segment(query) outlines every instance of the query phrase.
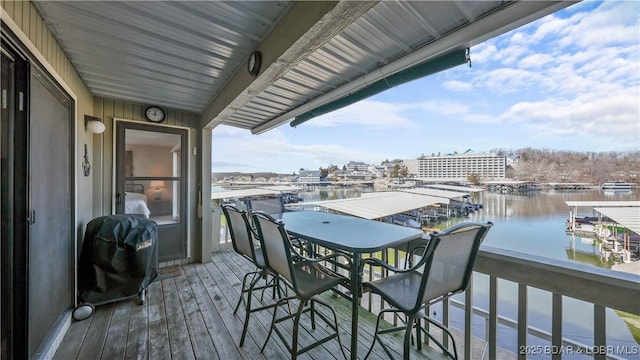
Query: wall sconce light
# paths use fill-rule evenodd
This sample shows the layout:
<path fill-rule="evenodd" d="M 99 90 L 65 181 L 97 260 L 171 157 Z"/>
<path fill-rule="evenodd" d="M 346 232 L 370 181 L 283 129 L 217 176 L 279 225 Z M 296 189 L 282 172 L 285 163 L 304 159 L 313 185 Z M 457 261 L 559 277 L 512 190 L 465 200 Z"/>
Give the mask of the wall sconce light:
<path fill-rule="evenodd" d="M 94 134 L 100 134 L 104 132 L 106 127 L 100 118 L 95 117 L 87 115 L 84 116 L 85 125 L 85 129 L 90 132 Z"/>
<path fill-rule="evenodd" d="M 155 181 L 151 181 L 150 186 L 150 187 L 155 191 L 154 200 L 161 200 L 161 189 L 165 187 L 165 182 L 161 180 L 153 180 Z"/>

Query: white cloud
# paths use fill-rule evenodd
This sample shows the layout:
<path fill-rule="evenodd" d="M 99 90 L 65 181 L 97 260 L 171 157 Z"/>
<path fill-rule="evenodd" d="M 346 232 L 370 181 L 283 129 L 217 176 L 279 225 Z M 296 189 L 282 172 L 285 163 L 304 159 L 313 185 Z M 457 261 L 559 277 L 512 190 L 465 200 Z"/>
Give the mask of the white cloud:
<path fill-rule="evenodd" d="M 363 126 L 365 130 L 384 131 L 391 129 L 410 129 L 415 127 L 415 124 L 407 117 L 402 114 L 403 108 L 390 103 L 370 100 L 365 100 L 330 113 L 320 116 L 305 123 L 305 125 L 324 127 L 356 124 Z"/>
<path fill-rule="evenodd" d="M 451 80 L 449 81 L 445 81 L 442 86 L 446 89 L 453 91 L 459 91 L 461 92 L 471 90 L 473 86 L 470 83 L 456 80 Z"/>
<path fill-rule="evenodd" d="M 522 68 L 533 69 L 539 69 L 552 62 L 553 62 L 554 58 L 547 54 L 532 54 L 522 59 L 517 65 Z"/>
<path fill-rule="evenodd" d="M 640 123 L 638 115 L 638 96 L 640 92 L 640 87 L 621 89 L 606 96 L 595 96 L 591 94 L 584 94 L 570 100 L 552 98 L 536 102 L 522 102 L 515 104 L 500 116 L 505 122 L 518 123 L 528 128 L 540 138 L 554 137 L 560 139 L 580 138 L 586 143 L 604 141 L 617 148 L 624 147 L 629 150 L 637 150 L 640 133 Z"/>
<path fill-rule="evenodd" d="M 478 45 L 472 48 L 470 52 L 471 59 L 472 63 L 481 64 L 488 63 L 494 60 L 497 54 L 497 48 L 491 40 L 486 42 Z"/>
<path fill-rule="evenodd" d="M 359 159 L 370 162 L 377 162 L 388 155 L 371 151 L 355 150 L 341 145 L 313 143 L 305 144 L 295 144 L 293 139 L 289 138 L 285 133 L 295 134 L 295 130 L 286 130 L 278 128 L 260 135 L 254 135 L 247 131 L 225 126 L 219 126 L 213 131 L 212 168 L 213 172 L 238 171 L 246 171 L 251 168 L 253 172 L 264 171 L 275 171 L 279 173 L 286 173 L 297 172 L 300 167 L 315 169 L 333 164 L 341 164 L 347 159 Z"/>

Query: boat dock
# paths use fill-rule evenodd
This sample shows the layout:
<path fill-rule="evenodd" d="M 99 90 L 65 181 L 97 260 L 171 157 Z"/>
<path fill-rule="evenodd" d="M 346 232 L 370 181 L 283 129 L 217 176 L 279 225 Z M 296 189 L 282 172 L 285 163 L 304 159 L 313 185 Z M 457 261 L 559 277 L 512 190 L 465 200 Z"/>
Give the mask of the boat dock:
<path fill-rule="evenodd" d="M 612 252 L 620 254 L 623 262 L 631 262 L 634 257 L 637 261 L 640 256 L 640 201 L 566 201 L 566 204 L 571 208 L 567 225 L 567 230 L 572 233 L 578 233 L 598 238 L 603 241 L 606 241 Z M 578 209 L 585 207 L 591 208 L 594 214 L 597 213 L 597 217 L 583 218 L 577 216 Z"/>

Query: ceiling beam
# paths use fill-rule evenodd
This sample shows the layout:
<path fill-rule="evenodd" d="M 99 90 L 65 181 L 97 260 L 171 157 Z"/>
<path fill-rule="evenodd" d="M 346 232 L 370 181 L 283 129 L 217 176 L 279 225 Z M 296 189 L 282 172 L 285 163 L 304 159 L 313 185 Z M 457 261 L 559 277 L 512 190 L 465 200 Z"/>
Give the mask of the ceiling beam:
<path fill-rule="evenodd" d="M 287 13 L 256 50 L 262 52 L 262 68 L 258 76 L 254 78 L 249 75 L 245 67 L 240 68 L 223 89 L 211 101 L 202 114 L 202 127 L 211 129 L 222 123 L 238 109 L 250 102 L 253 98 L 281 77 L 374 6 L 379 1 L 302 1 L 296 3 Z"/>

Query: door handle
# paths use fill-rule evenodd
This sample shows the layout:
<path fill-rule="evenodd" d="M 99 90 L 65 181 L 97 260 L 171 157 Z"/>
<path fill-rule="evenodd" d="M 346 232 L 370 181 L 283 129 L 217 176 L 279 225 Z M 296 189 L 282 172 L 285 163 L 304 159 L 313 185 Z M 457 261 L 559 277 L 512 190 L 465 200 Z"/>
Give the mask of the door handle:
<path fill-rule="evenodd" d="M 121 197 L 122 197 L 121 193 L 117 193 L 116 196 L 116 204 L 121 204 Z"/>
<path fill-rule="evenodd" d="M 28 225 L 32 225 L 36 223 L 35 222 L 36 214 L 34 209 L 31 209 L 27 218 L 27 221 Z"/>

